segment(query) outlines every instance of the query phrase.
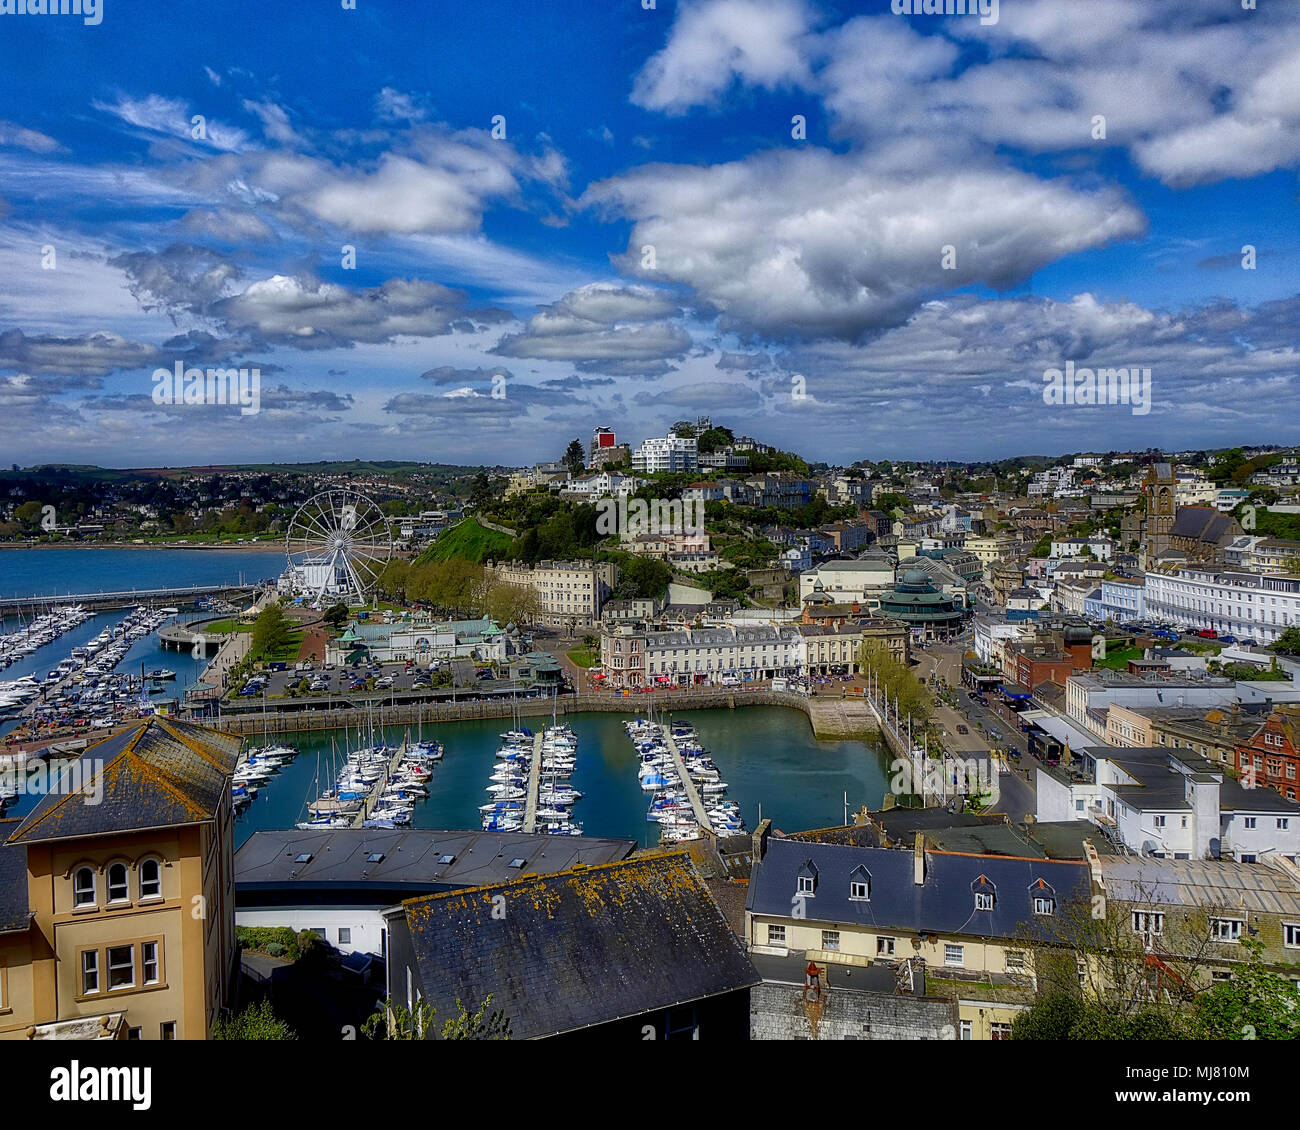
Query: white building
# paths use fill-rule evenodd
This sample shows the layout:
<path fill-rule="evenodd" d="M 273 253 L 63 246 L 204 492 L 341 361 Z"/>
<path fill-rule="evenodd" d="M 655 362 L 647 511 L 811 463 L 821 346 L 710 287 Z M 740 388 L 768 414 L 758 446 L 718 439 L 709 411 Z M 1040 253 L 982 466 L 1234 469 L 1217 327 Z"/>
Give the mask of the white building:
<path fill-rule="evenodd" d="M 689 473 L 699 469 L 698 442 L 695 437 L 674 436 L 646 438 L 632 455 L 632 470 L 647 473 Z"/>
<path fill-rule="evenodd" d="M 1037 775 L 1037 821 L 1089 821 L 1129 850 L 1145 856 L 1179 859 L 1225 858 L 1250 863 L 1272 853 L 1296 862 L 1300 852 L 1300 805 L 1269 789 L 1247 789 L 1224 775 L 1221 766 L 1188 751 L 1156 747 L 1093 748 L 1070 748 L 1079 763 L 1073 775 L 1040 768 Z"/>
<path fill-rule="evenodd" d="M 1148 615 L 1193 630 L 1212 629 L 1220 635 L 1229 634 L 1241 639 L 1253 639 L 1262 644 L 1274 643 L 1286 628 L 1300 624 L 1300 577 L 1220 570 L 1203 567 L 1185 567 L 1176 573 L 1147 573 L 1145 580 L 1145 604 Z"/>
<path fill-rule="evenodd" d="M 881 556 L 858 559 L 838 559 L 825 562 L 800 574 L 800 597 L 801 603 L 816 591 L 821 591 L 835 603 L 867 602 L 868 595 L 875 598 L 883 591 L 894 587 L 895 568 L 888 558 Z"/>

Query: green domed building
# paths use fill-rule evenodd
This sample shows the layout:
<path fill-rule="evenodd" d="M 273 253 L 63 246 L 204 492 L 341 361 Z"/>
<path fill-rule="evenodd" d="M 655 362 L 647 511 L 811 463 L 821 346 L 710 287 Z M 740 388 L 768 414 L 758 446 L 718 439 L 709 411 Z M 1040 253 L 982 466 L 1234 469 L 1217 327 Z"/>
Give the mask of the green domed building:
<path fill-rule="evenodd" d="M 904 572 L 901 581 L 881 595 L 878 614 L 905 623 L 926 640 L 945 638 L 960 631 L 965 613 L 961 600 L 957 596 L 946 595 L 934 587 L 926 573 L 915 569 Z"/>

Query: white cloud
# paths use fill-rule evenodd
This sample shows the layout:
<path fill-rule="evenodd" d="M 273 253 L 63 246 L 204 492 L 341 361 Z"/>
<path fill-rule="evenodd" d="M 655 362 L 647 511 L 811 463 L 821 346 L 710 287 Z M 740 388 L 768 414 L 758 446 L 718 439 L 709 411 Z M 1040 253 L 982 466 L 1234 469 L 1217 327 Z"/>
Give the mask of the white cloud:
<path fill-rule="evenodd" d="M 904 319 L 926 295 L 973 284 L 1007 288 L 1064 255 L 1142 233 L 1145 220 L 1120 191 L 1105 189 L 1084 194 L 1063 181 L 1045 182 L 1015 170 L 967 168 L 908 178 L 878 174 L 863 158 L 805 149 L 770 152 L 711 168 L 652 165 L 592 186 L 582 199 L 635 222 L 628 250 L 620 264 L 626 272 L 690 285 L 705 302 L 725 314 L 725 323 L 777 336 L 853 336 Z M 655 249 L 655 271 L 641 271 L 641 247 Z M 955 248 L 956 269 L 942 268 L 943 247 Z"/>

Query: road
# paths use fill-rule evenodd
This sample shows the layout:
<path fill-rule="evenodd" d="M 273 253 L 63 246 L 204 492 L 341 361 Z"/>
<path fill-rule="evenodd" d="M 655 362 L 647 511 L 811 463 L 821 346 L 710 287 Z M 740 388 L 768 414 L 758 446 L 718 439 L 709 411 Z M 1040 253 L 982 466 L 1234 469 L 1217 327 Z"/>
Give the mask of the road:
<path fill-rule="evenodd" d="M 939 699 L 935 713 L 936 720 L 943 729 L 948 746 L 956 755 L 975 754 L 982 761 L 987 759 L 990 748 L 1012 749 L 1023 758 L 1010 772 L 999 775 L 999 798 L 993 810 L 1004 812 L 1014 823 L 1022 823 L 1026 815 L 1036 812 L 1035 771 L 1036 763 L 1028 753 L 1027 741 L 1017 722 L 990 707 L 982 707 L 964 688 L 961 681 L 962 658 L 970 642 L 969 630 L 952 642 L 931 644 L 913 653 L 918 662 L 917 673 L 931 679 L 937 675 L 936 693 L 950 695 L 958 705 L 954 708 Z M 957 728 L 960 724 L 968 728 L 968 734 L 961 734 Z"/>

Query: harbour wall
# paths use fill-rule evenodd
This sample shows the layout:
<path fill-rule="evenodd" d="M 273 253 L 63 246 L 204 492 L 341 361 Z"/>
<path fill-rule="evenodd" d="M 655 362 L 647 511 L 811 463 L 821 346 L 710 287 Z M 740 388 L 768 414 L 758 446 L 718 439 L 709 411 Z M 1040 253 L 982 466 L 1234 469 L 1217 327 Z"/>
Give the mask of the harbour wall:
<path fill-rule="evenodd" d="M 346 708 L 279 710 L 264 714 L 252 710 L 238 715 L 222 714 L 217 726 L 239 734 L 279 734 L 349 728 L 362 723 L 380 726 L 396 726 L 493 718 L 508 718 L 516 713 L 526 717 L 546 717 L 554 710 L 557 716 L 589 712 L 609 712 L 622 714 L 713 709 L 734 709 L 750 706 L 778 706 L 796 708 L 808 715 L 815 737 L 826 740 L 877 740 L 879 733 L 868 707 L 862 700 L 816 699 L 792 693 L 759 689 L 740 691 L 724 688 L 715 690 L 624 697 L 605 694 L 581 694 L 554 699 L 506 700 L 468 702 L 362 703 Z"/>

